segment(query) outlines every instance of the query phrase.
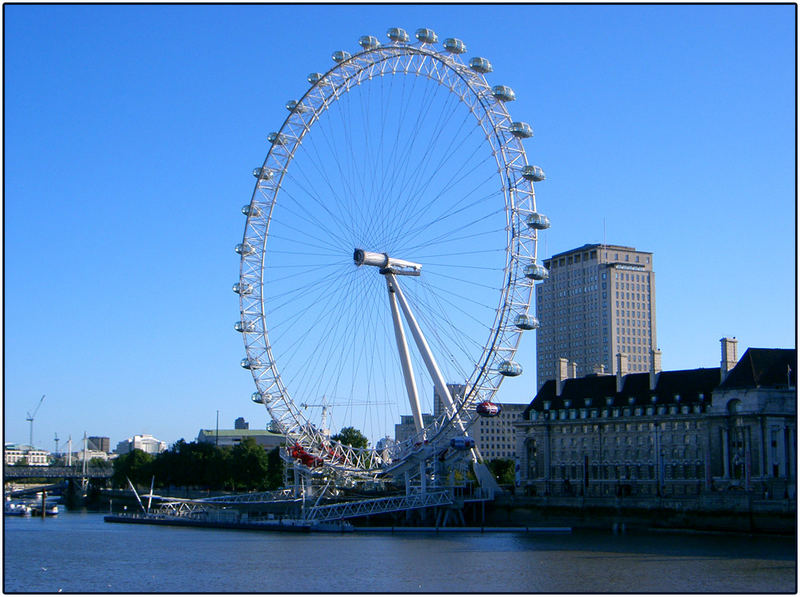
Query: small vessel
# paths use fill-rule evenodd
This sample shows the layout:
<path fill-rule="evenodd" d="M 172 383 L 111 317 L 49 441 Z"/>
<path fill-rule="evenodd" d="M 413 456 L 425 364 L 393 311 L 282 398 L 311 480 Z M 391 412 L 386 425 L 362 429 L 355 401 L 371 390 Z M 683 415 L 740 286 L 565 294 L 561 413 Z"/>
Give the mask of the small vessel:
<path fill-rule="evenodd" d="M 7 497 L 4 504 L 4 516 L 30 516 L 31 512 L 30 507 L 23 502 L 13 500 L 9 497 Z"/>
<path fill-rule="evenodd" d="M 44 506 L 44 516 L 57 516 L 59 511 L 57 504 L 47 504 L 47 502 Z M 38 517 L 42 516 L 42 506 L 40 503 L 30 505 L 30 512 L 31 516 Z"/>

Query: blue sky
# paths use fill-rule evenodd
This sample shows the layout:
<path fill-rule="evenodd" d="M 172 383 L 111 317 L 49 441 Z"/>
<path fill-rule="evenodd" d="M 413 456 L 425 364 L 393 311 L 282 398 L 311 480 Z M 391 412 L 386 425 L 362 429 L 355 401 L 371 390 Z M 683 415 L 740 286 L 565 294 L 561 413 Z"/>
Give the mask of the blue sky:
<path fill-rule="evenodd" d="M 359 35 L 385 36 L 388 27 L 427 28 L 464 40 L 471 56 L 486 56 L 494 66 L 489 82 L 512 86 L 517 96 L 510 113 L 533 124 L 536 136 L 525 144 L 530 160 L 544 167 L 549 178 L 537 188 L 537 205 L 554 223 L 541 246 L 546 256 L 592 242 L 606 241 L 653 252 L 657 284 L 657 332 L 666 370 L 719 365 L 721 336 L 737 336 L 740 348 L 795 346 L 795 6 L 596 6 L 431 6 L 5 6 L 4 398 L 5 441 L 28 442 L 27 412 L 46 394 L 35 421 L 34 442 L 52 450 L 55 436 L 107 435 L 113 444 L 135 433 L 151 433 L 169 443 L 214 426 L 217 409 L 223 427 L 242 415 L 256 428 L 266 425 L 266 413 L 249 401 L 253 380 L 239 365 L 244 346 L 231 326 L 238 318 L 238 298 L 229 290 L 239 273 L 233 245 L 241 240 L 244 220 L 239 210 L 253 192 L 252 168 L 264 162 L 267 133 L 278 128 L 286 116 L 284 104 L 307 90 L 306 74 L 329 69 L 334 49 L 357 50 Z M 518 403 L 531 400 L 535 386 L 535 337 L 528 336 L 517 354 L 527 374 L 505 382 L 497 398 Z"/>

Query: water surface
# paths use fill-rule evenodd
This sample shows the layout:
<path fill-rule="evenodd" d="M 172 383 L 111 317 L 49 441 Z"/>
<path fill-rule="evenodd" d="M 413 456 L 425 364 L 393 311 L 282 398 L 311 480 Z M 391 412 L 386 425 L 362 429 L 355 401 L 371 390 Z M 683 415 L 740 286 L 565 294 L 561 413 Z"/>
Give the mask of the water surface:
<path fill-rule="evenodd" d="M 705 592 L 794 593 L 796 588 L 796 554 L 794 538 L 659 533 L 614 535 L 610 533 L 534 534 L 293 534 L 104 523 L 102 513 L 62 513 L 55 519 L 5 518 L 3 585 L 6 592 L 331 592 L 550 592 L 579 593 L 632 592 L 683 593 Z"/>

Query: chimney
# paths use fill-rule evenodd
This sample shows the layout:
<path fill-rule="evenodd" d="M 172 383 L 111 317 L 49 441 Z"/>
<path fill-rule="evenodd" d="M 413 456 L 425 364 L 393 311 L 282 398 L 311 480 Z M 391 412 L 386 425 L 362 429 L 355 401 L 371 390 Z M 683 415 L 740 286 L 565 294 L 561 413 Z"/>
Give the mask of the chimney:
<path fill-rule="evenodd" d="M 658 349 L 651 349 L 650 354 L 649 386 L 650 391 L 655 390 L 659 375 L 662 369 L 661 358 L 661 351 Z"/>
<path fill-rule="evenodd" d="M 618 393 L 621 392 L 623 384 L 623 378 L 628 372 L 628 358 L 627 354 L 623 353 L 619 353 L 616 355 L 617 359 L 616 384 Z"/>
<path fill-rule="evenodd" d="M 576 379 L 577 377 L 577 363 L 575 362 L 570 362 L 568 368 L 569 378 L 572 379 Z"/>
<path fill-rule="evenodd" d="M 556 394 L 556 396 L 560 396 L 562 392 L 563 388 L 564 381 L 568 378 L 568 363 L 567 359 L 563 357 L 558 359 L 557 364 Z"/>
<path fill-rule="evenodd" d="M 732 338 L 724 337 L 720 339 L 721 345 L 721 378 L 723 382 L 730 371 L 737 363 L 737 346 L 738 342 L 735 337 Z"/>
<path fill-rule="evenodd" d="M 593 374 L 598 375 L 604 375 L 605 373 L 605 365 L 603 364 L 597 364 L 593 365 Z"/>

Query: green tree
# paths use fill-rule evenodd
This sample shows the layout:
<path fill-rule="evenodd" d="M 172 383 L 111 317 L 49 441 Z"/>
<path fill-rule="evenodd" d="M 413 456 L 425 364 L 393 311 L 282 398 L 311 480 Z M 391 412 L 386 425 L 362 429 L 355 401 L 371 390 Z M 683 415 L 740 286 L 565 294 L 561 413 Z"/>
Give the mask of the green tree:
<path fill-rule="evenodd" d="M 338 434 L 332 436 L 331 439 L 345 445 L 348 445 L 354 448 L 366 448 L 368 443 L 367 438 L 358 430 L 353 427 L 343 427 Z"/>
<path fill-rule="evenodd" d="M 508 459 L 497 459 L 497 458 L 489 461 L 487 466 L 499 484 L 512 485 L 515 483 L 515 464 L 514 460 Z"/>
<path fill-rule="evenodd" d="M 283 484 L 284 463 L 280 456 L 280 448 L 276 447 L 267 454 L 268 469 L 266 487 L 269 490 L 273 490 L 281 488 Z"/>
<path fill-rule="evenodd" d="M 254 438 L 247 437 L 231 450 L 233 480 L 237 488 L 245 489 L 265 489 L 267 484 L 268 464 L 267 454 L 263 448 L 257 444 Z"/>
<path fill-rule="evenodd" d="M 135 484 L 144 485 L 149 485 L 153 471 L 153 456 L 139 449 L 135 449 L 130 452 L 119 456 L 114 462 L 114 472 L 112 476 L 112 480 L 114 484 L 120 487 L 127 486 L 126 476 Z"/>
<path fill-rule="evenodd" d="M 108 461 L 98 457 L 94 457 L 89 460 L 88 466 L 95 469 L 107 469 L 112 468 L 113 464 Z"/>

